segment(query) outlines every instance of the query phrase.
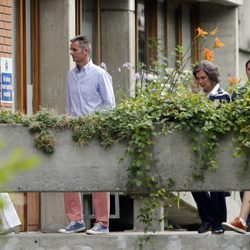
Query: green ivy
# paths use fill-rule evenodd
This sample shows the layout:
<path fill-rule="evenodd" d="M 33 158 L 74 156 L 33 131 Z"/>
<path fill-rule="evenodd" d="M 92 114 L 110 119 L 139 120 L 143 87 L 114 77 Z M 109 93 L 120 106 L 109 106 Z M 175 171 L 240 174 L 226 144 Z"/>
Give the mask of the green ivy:
<path fill-rule="evenodd" d="M 242 167 L 241 171 L 239 172 L 243 173 L 246 171 L 249 165 L 250 155 L 250 90 L 248 87 L 248 89 L 244 95 L 240 98 L 235 100 L 235 105 L 232 105 L 231 114 L 231 120 L 234 121 L 233 131 L 236 136 L 237 140 L 236 152 L 235 152 L 234 156 L 237 157 L 244 157 L 245 159 L 245 163 Z"/>

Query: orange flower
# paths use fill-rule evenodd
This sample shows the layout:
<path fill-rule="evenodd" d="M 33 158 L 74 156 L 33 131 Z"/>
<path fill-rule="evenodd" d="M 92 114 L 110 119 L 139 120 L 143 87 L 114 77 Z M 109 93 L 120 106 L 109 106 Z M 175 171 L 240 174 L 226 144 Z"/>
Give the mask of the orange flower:
<path fill-rule="evenodd" d="M 240 83 L 241 79 L 236 78 L 238 77 L 232 76 L 230 77 L 229 78 L 229 82 L 231 86 L 233 86 Z"/>
<path fill-rule="evenodd" d="M 219 38 L 215 38 L 213 46 L 215 48 L 220 48 L 224 47 L 224 45 Z"/>
<path fill-rule="evenodd" d="M 213 51 L 210 50 L 206 48 L 204 48 L 204 56 L 205 60 L 212 61 L 214 60 L 214 55 Z"/>
<path fill-rule="evenodd" d="M 215 28 L 215 29 L 211 31 L 209 35 L 213 36 L 219 32 L 217 28 Z"/>
<path fill-rule="evenodd" d="M 197 37 L 203 36 L 201 37 L 203 37 L 207 35 L 209 33 L 203 30 L 202 30 L 199 26 L 196 30 L 198 34 L 197 33 Z"/>

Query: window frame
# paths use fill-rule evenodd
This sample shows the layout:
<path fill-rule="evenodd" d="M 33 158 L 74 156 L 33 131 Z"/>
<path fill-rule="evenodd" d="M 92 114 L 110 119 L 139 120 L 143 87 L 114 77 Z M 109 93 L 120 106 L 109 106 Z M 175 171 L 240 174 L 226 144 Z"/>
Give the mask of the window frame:
<path fill-rule="evenodd" d="M 156 60 L 157 56 L 155 52 L 148 46 L 150 37 L 157 37 L 157 16 L 158 12 L 157 5 L 158 1 L 148 0 L 135 0 L 136 5 L 135 26 L 136 42 L 136 62 L 139 63 L 139 46 L 138 19 L 138 3 L 144 3 L 145 7 L 145 24 L 146 28 L 145 35 L 145 62 L 148 66 L 152 65 L 152 61 Z M 170 37 L 169 30 L 169 8 L 170 4 L 176 5 L 176 9 L 174 14 L 175 36 L 175 46 L 183 46 L 183 29 L 182 24 L 183 16 L 182 10 L 183 6 L 181 1 L 174 1 L 164 0 L 164 7 L 165 11 L 164 20 L 164 31 L 165 55 L 167 56 L 169 53 Z M 194 40 L 195 36 L 195 30 L 198 26 L 199 22 L 199 4 L 195 3 L 190 3 L 190 8 L 191 16 L 190 14 L 191 36 L 191 40 Z M 198 61 L 199 55 L 199 45 L 196 40 L 195 43 L 191 44 L 191 52 L 192 56 L 191 61 L 193 63 Z M 176 62 L 181 60 L 181 55 L 177 53 L 175 59 L 175 65 L 177 66 Z"/>

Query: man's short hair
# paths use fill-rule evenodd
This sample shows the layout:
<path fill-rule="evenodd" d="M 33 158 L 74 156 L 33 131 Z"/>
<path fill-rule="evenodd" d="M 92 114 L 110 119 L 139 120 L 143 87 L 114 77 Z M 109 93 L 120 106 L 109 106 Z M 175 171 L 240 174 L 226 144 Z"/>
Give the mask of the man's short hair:
<path fill-rule="evenodd" d="M 90 51 L 91 47 L 91 44 L 87 37 L 88 36 L 82 35 L 78 35 L 76 36 L 69 41 L 72 42 L 78 41 L 80 46 L 80 47 L 84 48 L 88 48 Z"/>

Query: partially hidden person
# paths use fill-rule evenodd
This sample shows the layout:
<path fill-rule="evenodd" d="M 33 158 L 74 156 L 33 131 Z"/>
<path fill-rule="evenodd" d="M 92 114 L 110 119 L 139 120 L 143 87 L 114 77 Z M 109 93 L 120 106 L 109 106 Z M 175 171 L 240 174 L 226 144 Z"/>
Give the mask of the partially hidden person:
<path fill-rule="evenodd" d="M 202 223 L 201 227 L 198 229 L 198 233 L 204 233 L 211 230 L 213 234 L 224 234 L 224 229 L 222 226 L 222 222 L 226 220 L 227 216 L 226 200 L 226 196 L 231 195 L 227 192 L 210 192 L 192 192 L 193 197 L 197 205 L 198 210 Z M 204 60 L 194 66 L 193 70 L 193 74 L 198 88 L 202 90 L 206 96 L 210 101 L 217 101 L 221 103 L 226 102 L 230 102 L 231 98 L 229 94 L 219 85 L 219 74 L 218 67 L 211 62 Z"/>
<path fill-rule="evenodd" d="M 233 221 L 229 222 L 223 222 L 222 225 L 227 229 L 244 234 L 246 233 L 250 224 L 250 191 L 240 191 L 240 196 L 242 203 L 239 216 L 235 218 L 234 219 Z M 248 86 L 247 86 L 250 80 L 250 59 L 246 61 L 245 67 L 246 75 L 248 80 L 244 86 L 239 88 L 240 89 L 232 93 L 232 100 L 235 100 L 243 97 L 244 93 L 246 93 Z"/>

